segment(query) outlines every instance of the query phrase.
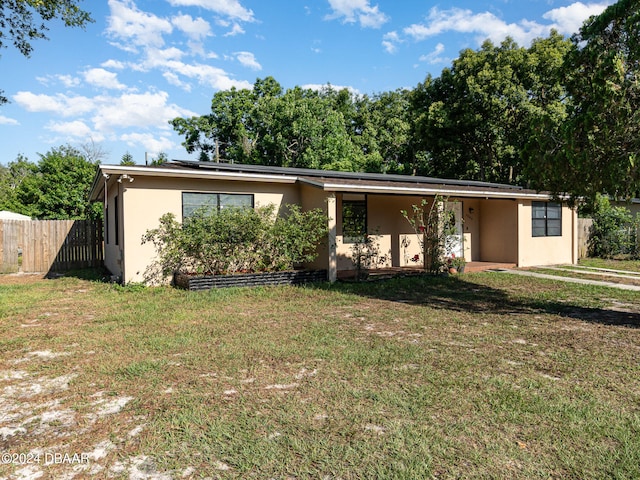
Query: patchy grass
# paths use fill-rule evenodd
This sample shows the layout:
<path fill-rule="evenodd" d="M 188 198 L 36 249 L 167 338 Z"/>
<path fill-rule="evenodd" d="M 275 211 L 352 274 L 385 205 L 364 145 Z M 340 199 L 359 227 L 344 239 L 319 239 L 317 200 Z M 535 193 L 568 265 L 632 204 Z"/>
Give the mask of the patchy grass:
<path fill-rule="evenodd" d="M 0 276 L 0 438 L 3 453 L 86 454 L 86 463 L 0 465 L 0 477 L 23 478 L 43 473 L 45 477 L 220 478 L 639 478 L 640 470 L 640 293 L 493 273 L 444 278 L 420 277 L 366 283 L 189 292 L 166 288 L 121 287 L 78 278 L 47 280 Z"/>
<path fill-rule="evenodd" d="M 611 259 L 589 258 L 584 258 L 579 261 L 579 265 L 587 267 L 605 268 L 610 269 L 640 272 L 640 261 L 636 260 L 615 260 Z"/>

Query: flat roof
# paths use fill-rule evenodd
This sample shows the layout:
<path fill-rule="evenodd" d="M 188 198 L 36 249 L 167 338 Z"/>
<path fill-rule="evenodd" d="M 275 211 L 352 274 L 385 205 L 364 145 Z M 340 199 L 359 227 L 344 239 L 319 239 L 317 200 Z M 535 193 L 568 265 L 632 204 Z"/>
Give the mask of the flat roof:
<path fill-rule="evenodd" d="M 228 171 L 252 173 L 273 174 L 291 175 L 309 177 L 317 177 L 360 180 L 370 180 L 394 182 L 414 183 L 485 187 L 507 189 L 522 190 L 523 187 L 506 184 L 466 180 L 446 179 L 432 177 L 392 174 L 356 172 L 347 172 L 328 170 L 271 166 L 227 163 L 175 160 L 165 165 L 178 165 L 190 168 L 197 168 L 220 171 Z"/>
<path fill-rule="evenodd" d="M 299 183 L 330 192 L 400 195 L 431 196 L 436 195 L 466 197 L 516 199 L 520 198 L 548 200 L 550 195 L 518 186 L 486 182 L 391 174 L 352 172 L 342 172 L 326 170 L 293 168 L 269 166 L 175 160 L 159 166 L 138 166 L 100 165 L 90 193 L 90 200 L 99 200 L 107 180 L 111 178 L 110 183 L 127 175 L 130 180 L 137 175 L 173 178 L 193 178 L 235 181 L 278 183 Z"/>

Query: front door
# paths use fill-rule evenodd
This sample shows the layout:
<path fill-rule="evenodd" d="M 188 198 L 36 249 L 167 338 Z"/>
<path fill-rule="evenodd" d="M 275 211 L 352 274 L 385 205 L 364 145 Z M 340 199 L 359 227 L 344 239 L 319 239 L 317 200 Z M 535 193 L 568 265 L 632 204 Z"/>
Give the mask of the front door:
<path fill-rule="evenodd" d="M 451 234 L 447 236 L 445 243 L 445 250 L 446 256 L 464 257 L 463 242 L 463 229 L 462 206 L 462 202 L 458 201 L 445 203 L 445 211 L 451 212 L 451 221 L 453 228 Z"/>

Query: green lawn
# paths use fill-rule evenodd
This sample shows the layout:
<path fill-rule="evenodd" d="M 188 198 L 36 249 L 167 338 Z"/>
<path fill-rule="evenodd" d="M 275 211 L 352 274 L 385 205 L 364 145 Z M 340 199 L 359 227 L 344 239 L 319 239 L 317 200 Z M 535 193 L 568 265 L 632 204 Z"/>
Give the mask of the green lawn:
<path fill-rule="evenodd" d="M 579 264 L 582 266 L 591 267 L 611 269 L 622 270 L 627 270 L 631 271 L 640 272 L 640 261 L 634 260 L 611 260 L 596 258 L 585 258 L 580 260 Z"/>
<path fill-rule="evenodd" d="M 640 478 L 640 297 L 639 293 L 491 273 L 443 278 L 419 277 L 368 283 L 188 292 L 167 288 L 120 287 L 77 278 L 49 280 L 0 279 L 0 429 L 3 453 L 52 452 L 89 454 L 83 465 L 29 465 L 51 478 L 78 471 L 80 475 L 128 477 L 138 471 L 167 478 L 474 478 Z M 24 465 L 0 465 L 0 477 L 23 473 Z"/>

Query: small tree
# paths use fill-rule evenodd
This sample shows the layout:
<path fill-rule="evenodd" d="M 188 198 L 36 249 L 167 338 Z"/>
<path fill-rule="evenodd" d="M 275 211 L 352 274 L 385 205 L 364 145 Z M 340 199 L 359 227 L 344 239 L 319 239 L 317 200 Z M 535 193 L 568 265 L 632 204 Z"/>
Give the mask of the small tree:
<path fill-rule="evenodd" d="M 592 214 L 593 221 L 588 242 L 589 256 L 607 258 L 612 258 L 616 256 L 626 256 L 637 257 L 639 253 L 638 238 L 638 232 L 639 224 L 638 219 L 633 217 L 627 208 L 620 206 L 612 206 L 607 196 L 597 195 Z"/>
<path fill-rule="evenodd" d="M 445 256 L 456 241 L 453 236 L 455 232 L 455 221 L 453 212 L 445 209 L 444 206 L 448 198 L 436 194 L 431 204 L 424 198 L 419 205 L 412 205 L 412 211 L 401 210 L 402 215 L 409 223 L 416 234 L 423 253 L 424 270 L 430 273 L 435 274 L 442 272 L 446 264 Z"/>
<path fill-rule="evenodd" d="M 368 275 L 368 270 L 377 266 L 382 265 L 387 261 L 387 256 L 380 253 L 380 244 L 378 235 L 366 234 L 351 245 L 351 258 L 355 268 L 357 281 L 366 279 Z"/>
<path fill-rule="evenodd" d="M 132 155 L 127 151 L 121 158 L 120 165 L 127 166 L 131 166 L 135 165 L 135 162 Z"/>

